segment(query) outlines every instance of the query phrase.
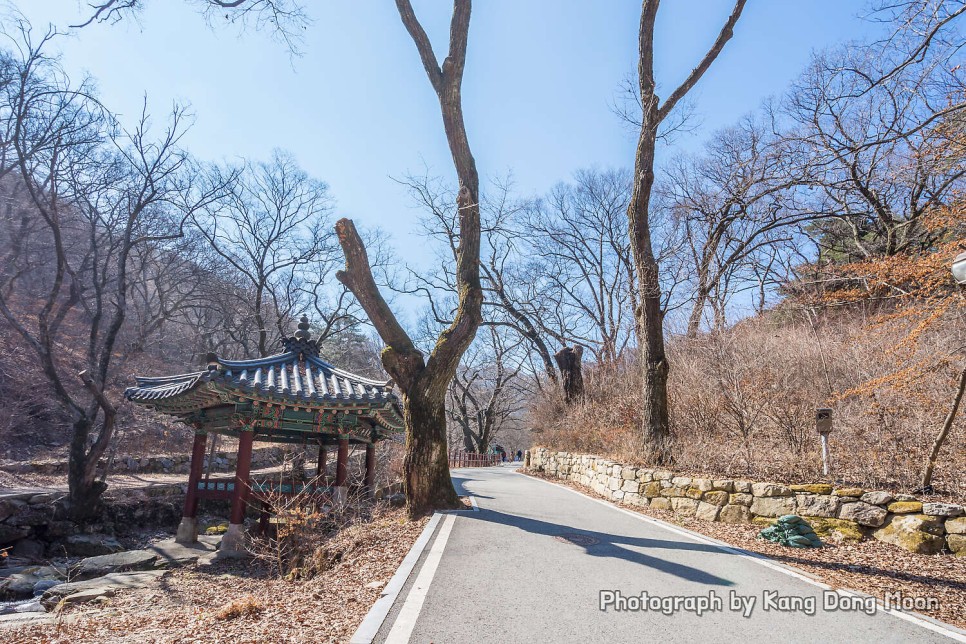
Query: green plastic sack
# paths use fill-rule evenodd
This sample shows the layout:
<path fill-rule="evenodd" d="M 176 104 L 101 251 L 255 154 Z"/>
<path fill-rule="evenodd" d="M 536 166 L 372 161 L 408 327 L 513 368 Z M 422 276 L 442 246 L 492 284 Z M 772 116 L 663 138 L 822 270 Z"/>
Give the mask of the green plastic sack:
<path fill-rule="evenodd" d="M 796 515 L 783 515 L 773 525 L 765 528 L 759 533 L 759 537 L 788 547 L 801 548 L 823 547 L 822 543 L 809 523 Z"/>

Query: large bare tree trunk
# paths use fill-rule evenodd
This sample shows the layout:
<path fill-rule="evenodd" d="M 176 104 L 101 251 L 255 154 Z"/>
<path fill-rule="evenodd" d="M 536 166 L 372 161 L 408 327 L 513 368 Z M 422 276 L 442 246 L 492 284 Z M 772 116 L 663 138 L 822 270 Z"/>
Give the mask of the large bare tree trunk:
<path fill-rule="evenodd" d="M 638 143 L 635 164 L 635 183 L 628 212 L 630 239 L 634 257 L 639 296 L 638 309 L 635 313 L 642 374 L 642 418 L 644 451 L 659 463 L 669 460 L 668 443 L 670 434 L 667 384 L 669 365 L 666 358 L 663 325 L 662 293 L 659 278 L 659 266 L 653 252 L 649 222 L 649 203 L 654 180 L 654 159 L 659 118 L 653 80 L 651 76 L 641 82 L 642 96 L 650 95 L 653 99 L 644 105 L 651 105 L 645 113 Z M 649 5 L 645 2 L 645 11 L 642 15 L 642 32 Z M 642 43 L 642 61 L 645 60 Z M 656 13 L 655 1 L 652 8 Z"/>
<path fill-rule="evenodd" d="M 406 453 L 404 464 L 408 513 L 415 518 L 434 510 L 459 507 L 459 500 L 451 481 L 448 467 L 445 404 L 446 391 L 463 353 L 472 341 L 480 322 L 482 295 L 478 279 L 475 287 L 469 286 L 460 289 L 461 296 L 456 320 L 440 337 L 427 361 L 390 310 L 375 284 L 363 243 L 351 221 L 344 218 L 335 224 L 346 259 L 346 269 L 337 274 L 338 279 L 354 293 L 386 345 L 382 353 L 382 364 L 401 390 L 406 431 Z M 471 226 L 461 230 L 463 237 L 474 233 Z M 468 191 L 461 190 L 460 204 L 468 197 Z M 475 232 L 478 240 L 480 222 L 477 218 Z"/>
<path fill-rule="evenodd" d="M 404 464 L 405 487 L 410 508 L 420 512 L 436 508 L 451 508 L 459 503 L 451 480 L 448 463 L 445 404 L 445 389 L 441 392 L 418 385 L 409 394 L 403 393 L 403 410 L 407 428 L 419 428 L 419 431 L 407 431 L 407 447 Z"/>
<path fill-rule="evenodd" d="M 463 440 L 464 450 L 467 452 L 473 452 L 477 451 L 477 444 L 474 436 L 470 432 L 469 428 L 464 426 L 462 429 L 463 431 Z"/>
<path fill-rule="evenodd" d="M 93 427 L 90 419 L 85 416 L 74 423 L 69 451 L 68 468 L 68 505 L 71 518 L 79 522 L 85 522 L 97 514 L 100 507 L 100 499 L 102 494 L 107 488 L 107 484 L 90 475 L 88 469 L 91 459 L 87 451 L 88 438 Z"/>
<path fill-rule="evenodd" d="M 670 459 L 669 441 L 670 433 L 667 385 L 669 370 L 663 333 L 662 293 L 659 278 L 659 265 L 654 255 L 650 229 L 649 206 L 655 176 L 654 172 L 655 150 L 659 126 L 675 106 L 694 86 L 710 66 L 733 34 L 733 28 L 741 14 L 746 0 L 737 0 L 729 17 L 711 48 L 682 84 L 661 104 L 656 92 L 654 69 L 654 33 L 659 0 L 643 0 L 639 32 L 639 61 L 638 70 L 642 115 L 640 132 L 636 150 L 634 184 L 628 211 L 629 233 L 639 293 L 639 304 L 635 313 L 642 374 L 642 440 L 645 453 L 660 464 Z"/>
<path fill-rule="evenodd" d="M 709 296 L 707 288 L 703 285 L 699 285 L 691 311 L 689 316 L 686 337 L 692 339 L 697 337 L 699 332 L 704 312 Z"/>
<path fill-rule="evenodd" d="M 440 65 L 424 30 L 416 18 L 410 0 L 395 0 L 400 17 L 416 46 L 428 77 L 438 97 L 445 132 L 460 185 L 457 201 L 460 236 L 455 258 L 458 300 L 457 310 L 452 324 L 443 331 L 428 359 L 424 358 L 386 303 L 374 281 L 363 242 L 351 221 L 342 218 L 335 226 L 346 260 L 346 269 L 336 277 L 353 292 L 386 345 L 381 362 L 401 389 L 406 423 L 406 456 L 404 462 L 408 514 L 414 517 L 439 509 L 458 507 L 459 501 L 449 474 L 447 452 L 445 395 L 462 356 L 473 340 L 482 320 L 481 311 L 483 296 L 480 278 L 480 239 L 479 178 L 464 127 L 460 92 L 465 60 L 471 9 L 471 0 L 454 0 L 448 55 Z"/>

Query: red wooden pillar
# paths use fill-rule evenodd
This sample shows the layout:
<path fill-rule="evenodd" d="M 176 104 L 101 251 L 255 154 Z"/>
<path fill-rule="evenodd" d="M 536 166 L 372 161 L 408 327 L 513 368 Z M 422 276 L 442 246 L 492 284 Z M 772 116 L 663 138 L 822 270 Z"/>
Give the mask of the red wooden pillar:
<path fill-rule="evenodd" d="M 235 485 L 232 497 L 230 524 L 241 524 L 244 520 L 246 505 L 250 483 L 250 471 L 254 431 L 249 430 L 240 431 L 238 453 L 236 467 Z"/>
<path fill-rule="evenodd" d="M 176 536 L 176 542 L 186 544 L 197 542 L 197 527 L 198 487 L 202 472 L 206 441 L 207 437 L 206 433 L 197 432 L 194 437 L 187 490 L 183 512 L 183 516 L 178 528 Z"/>
<path fill-rule="evenodd" d="M 364 483 L 368 494 L 371 498 L 375 493 L 375 488 L 374 484 L 375 480 L 375 444 L 367 444 L 366 447 L 365 476 Z"/>
<path fill-rule="evenodd" d="M 327 453 L 327 448 L 321 441 L 319 445 L 317 472 L 318 484 L 323 485 L 327 485 L 326 469 Z"/>
<path fill-rule="evenodd" d="M 199 432 L 195 434 L 194 439 L 191 457 L 187 492 L 184 507 L 183 516 L 192 518 L 196 517 L 198 502 L 198 484 L 201 478 L 205 453 L 207 434 Z"/>
<path fill-rule="evenodd" d="M 337 462 L 336 473 L 336 478 L 335 487 L 342 487 L 346 485 L 348 474 L 348 439 L 340 438 L 338 442 Z"/>

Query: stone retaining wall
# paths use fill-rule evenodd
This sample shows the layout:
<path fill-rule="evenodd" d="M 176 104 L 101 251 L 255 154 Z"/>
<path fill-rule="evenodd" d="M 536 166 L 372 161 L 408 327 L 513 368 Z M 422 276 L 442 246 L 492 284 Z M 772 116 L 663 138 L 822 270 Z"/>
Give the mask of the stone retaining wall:
<path fill-rule="evenodd" d="M 10 555 L 30 559 L 41 559 L 45 554 L 51 556 L 105 554 L 84 551 L 89 536 L 118 535 L 148 529 L 173 530 L 181 518 L 187 483 L 154 484 L 138 488 L 110 488 L 103 504 L 101 514 L 86 525 L 80 525 L 68 519 L 66 492 L 28 492 L 0 494 L 0 550 L 8 550 Z M 204 504 L 205 512 L 227 516 L 230 504 L 228 500 L 205 499 Z M 399 481 L 376 488 L 375 499 L 386 499 L 403 492 L 403 482 Z M 248 516 L 255 521 L 260 517 L 260 506 L 251 503 L 247 509 Z M 354 480 L 361 481 L 361 468 Z"/>
<path fill-rule="evenodd" d="M 139 457 L 129 455 L 116 457 L 111 472 L 120 473 L 188 473 L 190 466 L 190 454 L 172 454 Z M 68 470 L 68 463 L 64 460 L 37 460 L 35 461 L 11 461 L 0 464 L 0 469 L 17 474 L 30 473 L 48 475 L 65 475 Z M 281 464 L 284 454 L 283 449 L 278 447 L 254 448 L 252 455 L 252 467 L 256 469 Z M 216 452 L 213 460 L 212 471 L 219 472 L 233 472 L 237 459 L 237 451 Z M 204 467 L 207 467 L 208 455 L 204 460 Z"/>
<path fill-rule="evenodd" d="M 100 515 L 89 525 L 82 527 L 68 518 L 65 494 L 60 492 L 4 494 L 0 499 L 0 548 L 9 549 L 11 556 L 37 560 L 45 555 L 56 556 L 91 553 L 73 552 L 74 537 L 84 540 L 83 532 L 94 533 L 121 534 L 142 529 L 176 525 L 181 515 L 184 485 L 163 485 L 139 490 L 138 498 L 124 500 L 106 499 Z"/>
<path fill-rule="evenodd" d="M 923 502 L 913 496 L 820 484 L 787 485 L 743 480 L 702 478 L 680 475 L 669 470 L 632 467 L 596 456 L 552 451 L 545 448 L 533 448 L 529 454 L 529 470 L 552 477 L 569 480 L 619 503 L 672 511 L 679 515 L 711 521 L 768 525 L 778 516 L 796 514 L 808 520 L 818 534 L 824 538 L 854 540 L 870 537 L 919 553 L 934 554 L 947 550 L 959 556 L 966 555 L 966 508 L 957 504 Z"/>

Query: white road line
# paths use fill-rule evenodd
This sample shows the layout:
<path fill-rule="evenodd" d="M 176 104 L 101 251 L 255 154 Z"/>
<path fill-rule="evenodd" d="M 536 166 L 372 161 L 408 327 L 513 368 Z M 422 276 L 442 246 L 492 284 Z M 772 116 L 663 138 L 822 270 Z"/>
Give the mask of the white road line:
<path fill-rule="evenodd" d="M 517 473 L 528 478 L 558 487 L 645 522 L 702 543 L 714 546 L 726 552 L 746 558 L 758 564 L 826 590 L 833 590 L 842 596 L 870 596 L 864 593 L 843 589 L 836 589 L 809 576 L 772 561 L 765 555 L 745 550 L 648 516 L 625 509 L 605 500 L 596 498 L 565 485 L 541 478 L 528 475 L 518 471 Z M 925 616 L 885 607 L 877 598 L 878 607 L 881 611 L 947 637 L 958 642 L 966 643 L 966 631 L 954 627 Z"/>
<path fill-rule="evenodd" d="M 434 542 L 414 583 L 386 639 L 386 644 L 407 644 L 410 640 L 415 624 L 438 566 L 451 531 L 456 518 L 454 514 L 448 514 L 444 520 L 438 536 Z"/>
<path fill-rule="evenodd" d="M 377 634 L 402 588 L 410 575 L 418 560 L 428 544 L 442 516 L 437 512 L 431 518 L 389 582 L 385 587 L 377 600 L 370 609 L 362 622 L 350 640 L 350 644 L 370 644 Z"/>

